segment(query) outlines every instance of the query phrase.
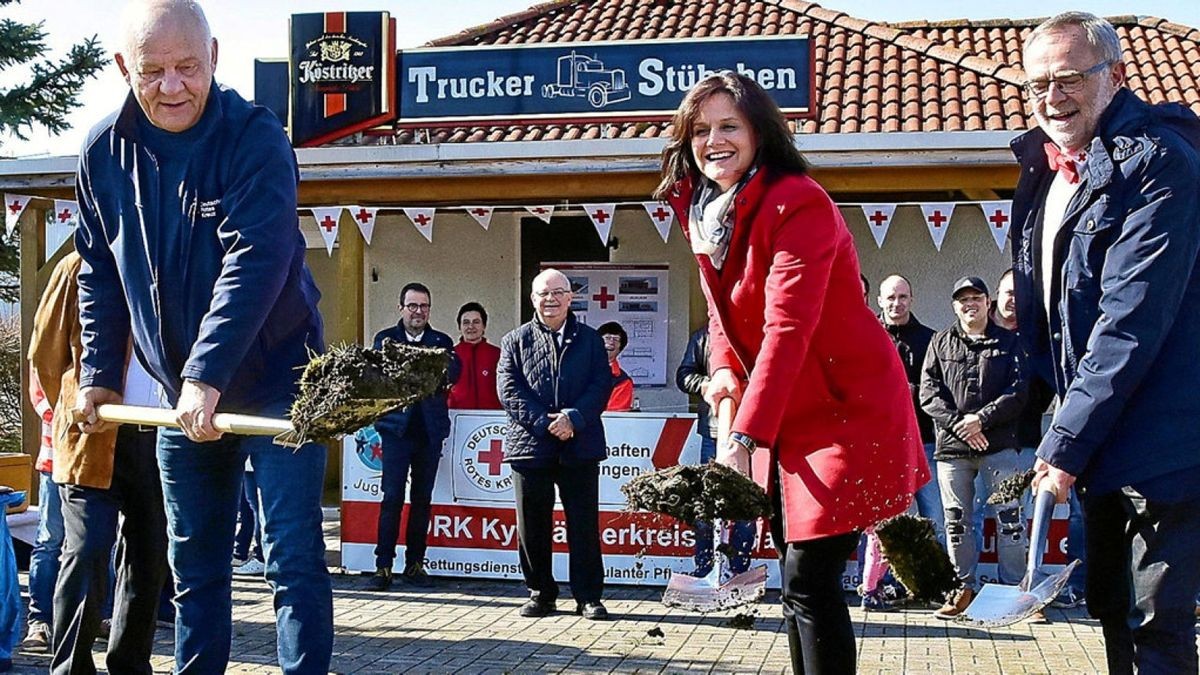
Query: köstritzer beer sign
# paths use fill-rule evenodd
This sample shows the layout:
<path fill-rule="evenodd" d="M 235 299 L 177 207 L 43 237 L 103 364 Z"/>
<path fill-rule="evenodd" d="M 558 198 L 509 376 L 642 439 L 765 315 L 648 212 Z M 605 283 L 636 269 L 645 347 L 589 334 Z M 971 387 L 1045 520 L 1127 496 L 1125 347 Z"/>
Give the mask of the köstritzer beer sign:
<path fill-rule="evenodd" d="M 294 146 L 316 146 L 395 119 L 395 22 L 387 12 L 329 12 L 317 14 L 298 14 L 291 17 L 291 49 L 289 63 L 290 113 L 289 126 Z"/>

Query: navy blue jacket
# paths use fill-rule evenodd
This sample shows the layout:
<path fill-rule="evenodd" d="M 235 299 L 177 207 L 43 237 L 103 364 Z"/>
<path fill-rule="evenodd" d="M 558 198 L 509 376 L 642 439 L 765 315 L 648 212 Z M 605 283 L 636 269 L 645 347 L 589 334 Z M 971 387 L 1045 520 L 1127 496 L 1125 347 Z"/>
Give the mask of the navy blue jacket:
<path fill-rule="evenodd" d="M 455 351 L 452 339 L 446 334 L 433 329 L 427 325 L 418 344 L 425 347 L 446 349 L 450 355 L 446 383 L 433 395 L 406 407 L 383 416 L 373 424 L 378 432 L 403 436 L 414 413 L 420 414 L 430 447 L 440 452 L 442 442 L 448 437 L 450 428 L 447 399 L 449 386 L 458 380 L 461 370 L 461 363 Z M 385 338 L 389 338 L 398 343 L 409 343 L 404 327 L 399 323 L 376 333 L 373 343 L 375 349 L 380 349 Z"/>
<path fill-rule="evenodd" d="M 676 383 L 681 392 L 698 397 L 697 414 L 697 434 L 703 437 L 716 438 L 717 431 L 716 426 L 710 423 L 711 410 L 703 396 L 704 388 L 710 378 L 708 328 L 706 324 L 691 334 L 682 360 L 676 371 Z"/>
<path fill-rule="evenodd" d="M 571 312 L 564 326 L 564 346 L 561 352 L 556 349 L 553 333 L 536 318 L 506 334 L 501 341 L 501 355 L 497 370 L 499 398 L 508 418 L 504 449 L 505 461 L 540 466 L 555 464 L 578 464 L 606 459 L 606 439 L 601 417 L 609 398 L 613 380 L 601 337 L 594 329 L 579 322 Z M 564 442 L 548 432 L 549 413 L 566 413 L 574 427 L 574 437 Z"/>
<path fill-rule="evenodd" d="M 1200 190 L 1200 119 L 1180 104 L 1150 106 L 1122 88 L 1100 119 L 1097 134 L 1090 144 L 1079 187 L 1069 205 L 1055 243 L 1049 316 L 1042 302 L 1042 210 L 1052 178 L 1042 149 L 1048 136 L 1038 128 L 1014 140 L 1012 147 L 1022 169 L 1014 200 L 1013 244 L 1017 309 L 1028 354 L 1039 372 L 1053 384 L 1061 401 L 1050 429 L 1039 445 L 1037 456 L 1077 477 L 1080 485 L 1097 494 L 1200 465 L 1200 437 L 1195 432 L 1195 421 L 1200 419 L 1200 397 L 1194 394 L 1200 379 Z"/>
<path fill-rule="evenodd" d="M 91 131 L 80 154 L 76 188 L 81 220 L 74 242 L 83 259 L 79 288 L 83 348 L 81 386 L 96 385 L 122 392 L 127 340 L 131 329 L 136 355 L 175 403 L 184 378 L 201 381 L 222 392 L 221 409 L 250 413 L 295 393 L 300 367 L 307 362 L 310 350 L 323 351 L 322 321 L 316 307 L 320 294 L 304 262 L 305 248 L 297 217 L 298 171 L 294 154 L 278 120 L 265 108 L 249 104 L 235 92 L 213 86 L 200 121 L 185 133 L 197 137 L 180 187 L 183 213 L 160 219 L 159 161 L 142 137 L 143 114 L 133 97 Z M 164 259 L 163 240 L 170 237 L 179 258 Z"/>

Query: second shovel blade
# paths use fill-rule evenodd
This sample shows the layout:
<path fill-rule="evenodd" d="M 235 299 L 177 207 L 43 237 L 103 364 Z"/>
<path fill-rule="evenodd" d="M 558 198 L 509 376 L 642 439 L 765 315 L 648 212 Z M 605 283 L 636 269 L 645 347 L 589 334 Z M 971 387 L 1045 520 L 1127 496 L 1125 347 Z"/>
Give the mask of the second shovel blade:
<path fill-rule="evenodd" d="M 663 604 L 691 611 L 704 613 L 731 609 L 757 601 L 764 596 L 767 571 L 766 565 L 760 565 L 735 576 L 716 586 L 709 577 L 697 577 L 681 574 L 672 574 L 662 599 Z"/>

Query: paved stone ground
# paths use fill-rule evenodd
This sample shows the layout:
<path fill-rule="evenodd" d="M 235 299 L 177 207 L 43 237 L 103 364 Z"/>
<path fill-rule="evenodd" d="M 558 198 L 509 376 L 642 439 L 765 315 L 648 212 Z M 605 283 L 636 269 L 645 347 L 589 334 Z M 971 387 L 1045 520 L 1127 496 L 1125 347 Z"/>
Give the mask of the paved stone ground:
<path fill-rule="evenodd" d="M 520 583 L 442 579 L 434 589 L 417 591 L 403 587 L 385 594 L 365 590 L 366 576 L 335 575 L 334 586 L 336 636 L 332 669 L 339 673 L 463 672 L 706 673 L 788 672 L 788 647 L 777 604 L 760 604 L 753 630 L 730 628 L 728 615 L 695 615 L 665 608 L 658 602 L 661 590 L 613 587 L 605 599 L 614 620 L 605 623 L 589 622 L 564 611 L 544 619 L 523 619 L 516 612 L 526 595 Z M 868 614 L 853 608 L 861 673 L 1102 673 L 1104 648 L 1098 624 L 1082 610 L 1048 610 L 1049 624 L 1026 623 L 992 631 L 968 629 L 937 620 L 927 608 Z M 273 611 L 267 586 L 263 580 L 240 578 L 234 581 L 234 638 L 229 673 L 275 672 Z M 171 672 L 172 633 L 159 630 L 152 667 L 158 672 Z M 14 673 L 45 673 L 48 656 L 18 654 Z M 336 547 L 336 523 L 328 528 L 330 547 Z M 97 666 L 103 669 L 103 654 L 96 651 Z M 566 597 L 559 609 L 574 607 Z"/>

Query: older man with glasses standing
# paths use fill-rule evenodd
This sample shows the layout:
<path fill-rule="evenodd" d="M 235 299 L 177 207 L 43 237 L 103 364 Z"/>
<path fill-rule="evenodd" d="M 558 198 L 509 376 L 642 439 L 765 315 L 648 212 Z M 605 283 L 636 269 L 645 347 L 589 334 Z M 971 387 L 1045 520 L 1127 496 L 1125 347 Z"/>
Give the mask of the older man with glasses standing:
<path fill-rule="evenodd" d="M 1200 418 L 1200 397 L 1193 395 L 1200 382 L 1200 313 L 1193 311 L 1200 300 L 1200 119 L 1182 104 L 1147 105 L 1124 87 L 1126 74 L 1117 33 L 1108 22 L 1089 14 L 1074 12 L 1051 18 L 1030 32 L 1024 47 L 1027 99 L 1040 127 L 1013 141 L 1021 176 L 1014 198 L 1014 278 L 1021 337 L 1035 369 L 1054 385 L 1059 405 L 1037 451 L 1035 486 L 1052 488 L 1062 501 L 1074 484 L 1083 498 L 1088 564 L 1086 591 L 1088 612 L 1102 623 L 1109 672 L 1197 673 L 1193 604 L 1200 582 L 1200 458 L 1200 440 L 1193 423 Z"/>
<path fill-rule="evenodd" d="M 377 545 L 375 551 L 377 570 L 370 584 L 372 590 L 385 591 L 393 584 L 393 567 L 407 483 L 411 477 L 405 544 L 405 565 L 400 576 L 402 581 L 414 586 L 429 587 L 432 583 L 424 568 L 427 534 L 430 521 L 432 496 L 443 442 L 448 437 L 450 428 L 446 389 L 459 378 L 460 365 L 451 337 L 430 327 L 431 293 L 424 284 L 413 282 L 404 286 L 399 295 L 400 322 L 375 334 L 374 347 L 378 350 L 386 339 L 405 344 L 446 350 L 451 356 L 446 384 L 432 395 L 380 418 L 374 425 L 380 436 L 383 452 L 381 485 L 383 494 L 378 523 Z"/>
<path fill-rule="evenodd" d="M 531 597 L 520 609 L 521 616 L 535 618 L 554 613 L 558 594 L 552 563 L 553 516 L 556 486 L 566 519 L 570 587 L 576 604 L 575 613 L 593 621 L 609 618 L 601 599 L 604 575 L 599 532 L 599 462 L 606 458 L 606 439 L 601 417 L 609 398 L 613 382 L 604 345 L 597 331 L 577 320 L 570 308 L 572 296 L 570 281 L 559 270 L 547 269 L 534 278 L 531 297 L 536 317 L 503 336 L 497 380 L 501 402 L 508 418 L 504 450 L 505 460 L 512 468 L 517 517 L 520 564 Z"/>

